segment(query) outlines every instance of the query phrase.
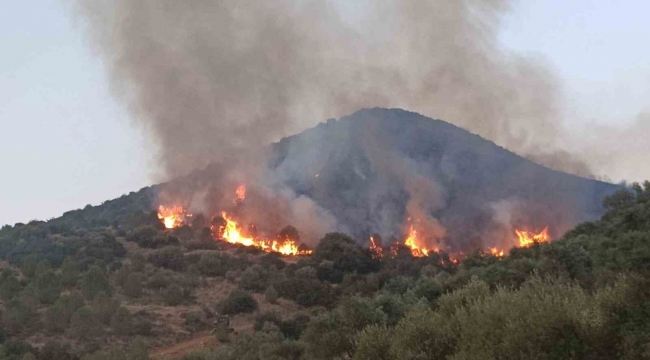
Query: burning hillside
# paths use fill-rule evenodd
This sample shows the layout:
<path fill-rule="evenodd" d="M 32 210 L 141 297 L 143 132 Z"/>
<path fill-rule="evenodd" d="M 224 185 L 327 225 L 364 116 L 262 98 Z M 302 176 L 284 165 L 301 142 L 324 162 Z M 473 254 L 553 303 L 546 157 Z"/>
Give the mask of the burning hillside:
<path fill-rule="evenodd" d="M 312 252 L 300 243 L 297 235 L 286 231 L 280 232 L 275 238 L 260 236 L 257 233 L 255 224 L 251 224 L 246 228 L 231 214 L 222 209 L 218 214 L 210 216 L 211 224 L 210 229 L 216 241 L 224 241 L 229 243 L 258 248 L 266 252 L 276 252 L 285 255 L 306 255 Z M 190 218 L 194 215 L 181 206 L 168 206 L 160 205 L 158 209 L 158 217 L 167 229 L 173 229 L 184 225 L 188 225 L 186 219 Z M 234 208 L 242 206 L 246 199 L 246 186 L 242 184 L 236 187 L 234 200 L 232 202 Z"/>
<path fill-rule="evenodd" d="M 564 231 L 579 222 L 594 218 L 602 212 L 601 199 L 616 190 L 616 186 L 550 170 L 517 156 L 477 136 L 447 123 L 400 110 L 373 109 L 361 111 L 337 121 L 331 121 L 272 145 L 265 164 L 252 169 L 239 159 L 214 165 L 161 187 L 165 195 L 158 213 L 167 228 L 188 224 L 191 212 L 176 204 L 191 204 L 209 219 L 214 239 L 286 254 L 303 254 L 307 251 L 299 246 L 301 241 L 313 248 L 326 232 L 344 232 L 358 239 L 369 239 L 374 233 L 385 239 L 404 239 L 398 243 L 409 248 L 414 256 L 422 257 L 434 252 L 459 253 L 481 248 L 500 257 L 513 246 L 524 246 L 560 237 Z M 278 235 L 284 226 L 294 225 L 300 233 L 300 239 Z M 237 174 L 238 182 L 233 182 L 230 174 Z"/>

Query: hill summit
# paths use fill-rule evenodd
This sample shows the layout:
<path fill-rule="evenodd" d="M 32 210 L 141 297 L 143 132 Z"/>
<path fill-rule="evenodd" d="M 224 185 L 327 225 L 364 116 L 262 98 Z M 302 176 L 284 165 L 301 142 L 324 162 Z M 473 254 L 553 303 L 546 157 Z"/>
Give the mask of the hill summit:
<path fill-rule="evenodd" d="M 602 199 L 620 188 L 615 185 L 558 172 L 536 164 L 465 130 L 448 123 L 403 110 L 374 108 L 362 110 L 337 120 L 333 119 L 272 145 L 273 155 L 269 163 L 270 172 L 277 181 L 306 196 L 335 216 L 339 229 L 366 240 L 373 233 L 398 237 L 408 220 L 416 217 L 434 219 L 439 226 L 438 235 L 455 248 L 483 242 L 488 238 L 509 237 L 515 227 L 541 229 L 548 226 L 553 236 L 558 236 L 579 222 L 595 219 L 603 213 Z"/>

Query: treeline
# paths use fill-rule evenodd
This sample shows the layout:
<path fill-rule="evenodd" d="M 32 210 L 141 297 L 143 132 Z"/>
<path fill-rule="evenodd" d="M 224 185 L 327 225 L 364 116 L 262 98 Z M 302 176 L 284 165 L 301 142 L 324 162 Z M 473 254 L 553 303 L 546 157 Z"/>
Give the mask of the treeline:
<path fill-rule="evenodd" d="M 316 308 L 306 326 L 289 326 L 295 319 L 282 319 L 271 313 L 258 314 L 255 334 L 237 337 L 232 344 L 213 351 L 193 354 L 185 359 L 530 359 L 650 359 L 650 182 L 642 186 L 637 184 L 606 199 L 607 212 L 599 222 L 581 224 L 556 242 L 514 249 L 504 259 L 481 253 L 473 253 L 457 267 L 445 265 L 444 257 L 413 258 L 404 253 L 377 263 L 366 257 L 358 256 L 365 251 L 340 235 L 328 235 L 311 257 L 294 270 L 294 276 L 332 287 L 330 296 L 317 303 L 330 308 Z M 263 285 L 240 280 L 240 286 L 257 292 Z"/>
<path fill-rule="evenodd" d="M 406 247 L 380 259 L 345 234 L 328 233 L 310 255 L 288 263 L 279 255 L 214 241 L 205 220 L 197 216 L 193 225 L 166 231 L 153 212 L 139 208 L 149 199 L 145 192 L 136 197 L 135 206 L 122 199 L 109 210 L 85 209 L 52 221 L 5 226 L 0 231 L 0 301 L 0 359 L 145 359 L 149 347 L 161 344 L 162 339 L 172 339 L 178 334 L 144 304 L 173 308 L 182 305 L 192 310 L 182 312 L 184 333 L 208 332 L 217 314 L 254 317 L 254 333 L 216 333 L 222 346 L 206 352 L 189 355 L 185 359 L 551 359 L 650 359 L 650 200 L 650 182 L 619 192 L 604 200 L 608 211 L 599 222 L 581 224 L 557 242 L 514 249 L 503 259 L 477 251 L 455 265 L 444 252 L 416 259 Z M 212 303 L 197 302 L 197 290 L 224 283 L 232 291 Z M 259 310 L 295 303 L 302 309 L 293 314 Z M 35 339 L 51 339 L 43 345 L 35 346 Z"/>

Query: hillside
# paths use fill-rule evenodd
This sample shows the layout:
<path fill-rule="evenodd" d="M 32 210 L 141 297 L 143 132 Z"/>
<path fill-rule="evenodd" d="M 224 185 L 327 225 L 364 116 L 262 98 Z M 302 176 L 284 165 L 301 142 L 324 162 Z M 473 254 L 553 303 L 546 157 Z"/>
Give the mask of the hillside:
<path fill-rule="evenodd" d="M 603 213 L 602 200 L 617 190 L 620 186 L 558 172 L 536 164 L 476 135 L 443 121 L 430 119 L 415 113 L 394 109 L 367 109 L 337 120 L 331 119 L 313 128 L 270 145 L 267 167 L 263 175 L 267 188 L 287 187 L 297 197 L 305 197 L 336 220 L 327 230 L 343 232 L 364 242 L 370 235 L 377 234 L 386 239 L 402 238 L 407 220 L 413 211 L 432 219 L 444 229 L 444 236 L 438 236 L 450 251 L 484 248 L 488 245 L 500 245 L 501 239 L 511 237 L 515 228 L 542 229 L 548 226 L 552 237 L 556 238 L 580 222 L 597 219 Z M 161 203 L 159 194 L 180 189 L 185 198 L 191 198 L 208 184 L 216 183 L 218 196 L 223 197 L 224 189 L 217 180 L 228 172 L 225 166 L 216 164 L 165 184 L 149 187 L 103 204 L 69 212 L 52 223 L 84 227 L 118 225 L 133 212 L 148 212 Z M 268 213 L 254 220 L 260 224 Z M 301 231 L 300 224 L 283 224 L 296 226 Z"/>
<path fill-rule="evenodd" d="M 98 205 L 71 211 L 56 219 L 4 226 L 0 230 L 0 359 L 146 359 L 150 354 L 156 358 L 213 359 L 535 359 L 640 359 L 648 357 L 650 327 L 648 282 L 650 257 L 650 183 L 625 188 L 556 172 L 533 163 L 450 124 L 399 110 L 371 109 L 329 122 L 271 145 L 266 185 L 290 187 L 336 217 L 338 230 L 318 238 L 309 256 L 285 256 L 220 241 L 203 214 L 197 214 L 186 224 L 167 230 L 155 211 L 160 193 L 174 187 L 192 188 L 223 167 L 217 165 L 166 184 L 153 186 Z M 439 221 L 449 248 L 421 255 L 404 245 L 385 242 L 384 249 L 368 249 L 367 236 L 372 233 L 399 237 L 407 215 L 413 213 Z M 496 237 L 519 225 L 552 227 L 555 241 L 516 246 L 502 255 L 488 252 L 483 237 Z M 227 313 L 232 331 L 213 323 Z M 599 221 L 573 224 L 602 215 Z M 499 216 L 508 211 L 508 222 Z"/>
<path fill-rule="evenodd" d="M 409 215 L 406 208 L 410 199 L 419 197 L 417 188 L 430 187 L 436 194 L 427 194 L 421 199 L 426 211 L 446 228 L 451 249 L 466 248 L 468 243 L 480 244 L 487 237 L 501 237 L 512 232 L 512 227 L 529 226 L 540 229 L 549 226 L 553 236 L 558 237 L 577 223 L 598 218 L 603 212 L 602 199 L 617 190 L 618 186 L 554 171 L 529 161 L 486 140 L 448 123 L 398 109 L 368 109 L 337 120 L 332 119 L 300 134 L 286 138 L 273 145 L 273 156 L 270 162 L 270 175 L 300 194 L 305 194 L 336 217 L 340 230 L 365 240 L 371 233 L 378 233 L 385 238 L 401 236 L 402 224 Z M 495 221 L 507 207 L 511 223 L 495 229 Z"/>

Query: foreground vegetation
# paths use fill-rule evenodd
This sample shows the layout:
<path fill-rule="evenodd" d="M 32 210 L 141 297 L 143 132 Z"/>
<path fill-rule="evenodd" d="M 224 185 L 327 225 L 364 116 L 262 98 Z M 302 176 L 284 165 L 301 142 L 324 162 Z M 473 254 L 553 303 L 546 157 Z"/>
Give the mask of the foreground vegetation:
<path fill-rule="evenodd" d="M 650 359 L 650 182 L 618 192 L 604 201 L 608 211 L 599 222 L 581 224 L 556 242 L 514 249 L 503 259 L 477 251 L 456 265 L 443 253 L 415 259 L 405 247 L 394 256 L 379 259 L 344 234 L 327 234 L 309 258 L 290 259 L 213 241 L 200 216 L 193 226 L 166 231 L 151 212 L 151 188 L 101 205 L 71 212 L 58 219 L 3 227 L 0 231 L 0 294 L 1 304 L 0 359 L 147 359 L 151 348 L 169 345 L 197 334 L 208 334 L 217 313 L 233 315 L 237 333 L 216 333 L 220 344 L 185 356 L 186 360 L 218 359 Z"/>

